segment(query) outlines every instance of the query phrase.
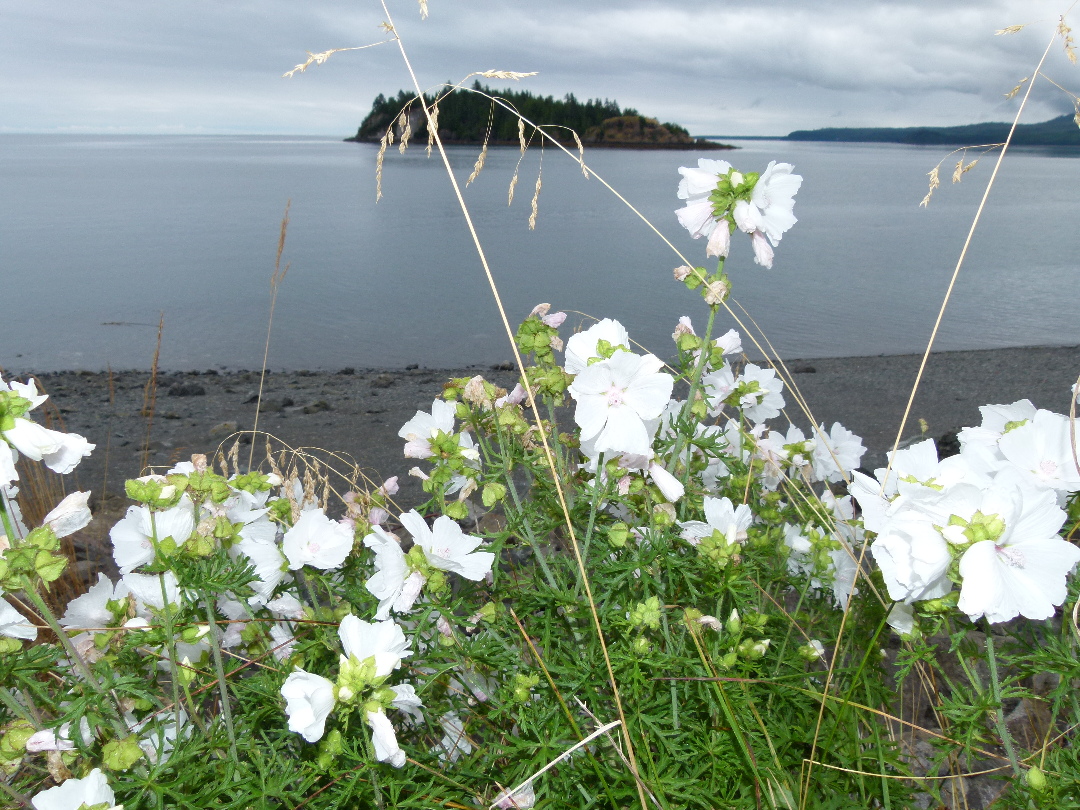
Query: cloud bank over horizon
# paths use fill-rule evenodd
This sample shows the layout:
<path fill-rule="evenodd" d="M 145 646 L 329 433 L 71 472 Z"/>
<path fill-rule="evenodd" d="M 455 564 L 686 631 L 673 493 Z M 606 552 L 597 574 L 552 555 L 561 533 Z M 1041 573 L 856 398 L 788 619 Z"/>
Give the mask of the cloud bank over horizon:
<path fill-rule="evenodd" d="M 547 0 L 542 4 L 495 0 L 429 0 L 430 18 L 420 21 L 416 0 L 400 0 L 389 7 L 420 81 L 426 88 L 485 69 L 539 72 L 516 86 L 543 95 L 607 98 L 651 116 L 680 123 L 697 135 L 783 135 L 792 130 L 837 126 L 939 126 L 1012 119 L 1020 101 L 1004 95 L 1033 69 L 1056 27 L 1060 6 L 1047 0 L 982 0 L 877 2 L 824 0 L 813 5 L 787 0 L 739 4 L 707 0 Z M 411 84 L 395 43 L 340 54 L 288 80 L 280 75 L 312 53 L 386 40 L 380 4 L 322 0 L 301 4 L 272 0 L 174 0 L 167 4 L 122 0 L 101 4 L 73 4 L 64 0 L 0 1 L 0 40 L 9 60 L 0 88 L 0 132 L 139 133 L 253 133 L 345 136 L 355 131 L 377 93 L 393 94 Z M 1067 95 L 1041 81 L 1023 120 L 1034 123 L 1073 110 Z M 1080 85 L 1058 42 L 1043 71 L 1069 89 Z M 994 30 L 1025 22 L 1030 26 L 1017 34 L 995 37 Z"/>

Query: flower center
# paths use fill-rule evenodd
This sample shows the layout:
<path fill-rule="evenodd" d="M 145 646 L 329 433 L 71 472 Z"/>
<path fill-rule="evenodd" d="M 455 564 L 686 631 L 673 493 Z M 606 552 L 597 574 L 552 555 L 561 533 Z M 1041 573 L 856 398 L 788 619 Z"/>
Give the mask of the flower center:
<path fill-rule="evenodd" d="M 1055 477 L 1058 472 L 1058 467 L 1057 463 L 1048 459 L 1040 462 L 1039 465 L 1039 470 L 1045 475 L 1049 477 Z"/>
<path fill-rule="evenodd" d="M 999 546 L 995 545 L 995 548 L 1002 560 L 1011 567 L 1016 568 L 1024 568 L 1025 564 L 1025 559 L 1023 553 L 1017 548 Z"/>
<path fill-rule="evenodd" d="M 607 401 L 609 407 L 614 407 L 624 405 L 624 396 L 627 389 L 620 388 L 616 385 L 612 384 L 606 393 Z"/>

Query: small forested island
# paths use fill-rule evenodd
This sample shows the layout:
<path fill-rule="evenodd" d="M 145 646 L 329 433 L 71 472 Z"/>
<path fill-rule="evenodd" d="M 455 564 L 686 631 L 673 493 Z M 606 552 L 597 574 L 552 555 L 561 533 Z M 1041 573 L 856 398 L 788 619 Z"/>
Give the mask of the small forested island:
<path fill-rule="evenodd" d="M 831 128 L 793 131 L 785 139 L 800 141 L 863 142 L 892 143 L 919 145 L 972 145 L 1002 143 L 1006 140 L 1011 124 L 994 122 L 950 127 L 868 128 Z M 1067 114 L 1044 122 L 1017 125 L 1012 141 L 1012 145 L 1041 146 L 1080 146 L 1080 115 Z"/>
<path fill-rule="evenodd" d="M 439 137 L 446 144 L 519 145 L 518 117 L 492 100 L 492 96 L 509 105 L 534 124 L 542 125 L 547 133 L 566 145 L 574 145 L 573 129 L 585 145 L 616 148 L 653 149 L 731 149 L 735 147 L 693 137 L 680 125 L 643 116 L 634 108 L 621 108 L 616 101 L 593 99 L 581 102 L 571 93 L 560 99 L 535 95 L 527 91 L 495 90 L 476 82 L 471 89 L 461 88 L 438 97 L 424 95 L 427 106 L 436 105 Z M 395 96 L 378 95 L 355 135 L 344 140 L 354 142 L 379 142 L 404 111 L 408 127 L 395 125 L 395 141 L 408 129 L 412 138 L 427 141 L 427 123 L 416 95 L 402 90 Z M 528 140 L 533 137 L 532 126 L 526 126 L 524 136 Z"/>

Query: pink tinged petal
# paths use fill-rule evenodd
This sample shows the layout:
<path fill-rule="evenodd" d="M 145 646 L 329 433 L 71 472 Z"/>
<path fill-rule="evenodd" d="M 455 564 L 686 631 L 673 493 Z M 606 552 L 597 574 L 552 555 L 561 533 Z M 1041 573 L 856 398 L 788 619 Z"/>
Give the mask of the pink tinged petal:
<path fill-rule="evenodd" d="M 393 612 L 402 613 L 406 613 L 410 611 L 415 603 L 421 592 L 422 588 L 426 581 L 424 575 L 419 572 L 412 572 L 404 582 L 400 591 L 392 606 Z M 382 606 L 380 603 L 380 611 Z"/>
<path fill-rule="evenodd" d="M 432 456 L 432 452 L 429 438 L 417 438 L 408 441 L 404 447 L 404 457 L 409 458 L 413 458 L 424 459 Z"/>
<path fill-rule="evenodd" d="M 708 240 L 706 251 L 707 257 L 727 257 L 730 250 L 730 239 L 731 233 L 726 220 L 719 220 Z"/>
<path fill-rule="evenodd" d="M 755 256 L 755 263 L 768 269 L 772 268 L 774 256 L 773 248 L 769 244 L 764 234 L 760 231 L 755 231 L 752 235 L 752 246 Z"/>
<path fill-rule="evenodd" d="M 372 740 L 374 745 L 377 761 L 386 762 L 396 768 L 402 767 L 406 761 L 406 756 L 397 743 L 395 731 L 392 724 L 383 711 L 373 712 L 368 711 L 366 716 L 367 722 L 372 731 Z"/>

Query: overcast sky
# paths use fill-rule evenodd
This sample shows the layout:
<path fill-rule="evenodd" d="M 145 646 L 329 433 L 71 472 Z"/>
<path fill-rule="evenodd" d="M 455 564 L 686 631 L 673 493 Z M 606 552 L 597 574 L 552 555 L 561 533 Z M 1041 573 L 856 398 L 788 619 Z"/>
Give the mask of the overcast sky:
<path fill-rule="evenodd" d="M 768 135 L 828 126 L 946 125 L 1012 118 L 1017 102 L 1003 99 L 1010 88 L 1031 73 L 1069 0 L 436 0 L 429 0 L 430 16 L 421 22 L 416 0 L 389 0 L 390 11 L 423 85 L 429 86 L 485 69 L 539 72 L 519 86 L 545 95 L 608 98 L 646 114 L 686 125 L 693 134 Z M 375 0 L 0 0 L 0 41 L 5 63 L 0 80 L 0 132 L 205 133 L 282 133 L 344 136 L 353 133 L 378 92 L 393 93 L 409 83 L 396 45 L 342 53 L 290 80 L 280 76 L 311 51 L 363 45 L 385 38 L 378 26 L 385 16 Z M 1044 83 L 1037 88 L 1027 121 L 1043 120 L 1072 110 L 1068 97 Z M 1080 87 L 1080 69 L 1069 65 L 1057 43 L 1045 71 L 1073 91 Z M 994 36 L 996 28 L 1031 22 L 1018 35 Z"/>

